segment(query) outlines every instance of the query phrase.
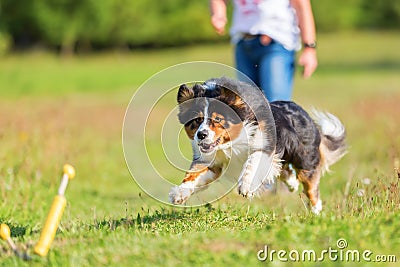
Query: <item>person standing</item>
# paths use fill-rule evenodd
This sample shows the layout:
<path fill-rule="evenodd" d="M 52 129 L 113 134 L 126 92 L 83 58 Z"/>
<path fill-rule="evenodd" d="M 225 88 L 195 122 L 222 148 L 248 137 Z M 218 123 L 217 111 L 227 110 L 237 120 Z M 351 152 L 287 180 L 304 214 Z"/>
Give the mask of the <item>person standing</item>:
<path fill-rule="evenodd" d="M 302 50 L 298 62 L 303 67 L 303 77 L 309 78 L 318 66 L 316 47 L 316 36 L 315 25 L 310 0 L 233 0 L 233 12 L 232 25 L 230 31 L 231 39 L 235 46 L 235 60 L 236 68 L 250 78 L 255 84 L 261 88 L 269 101 L 285 100 L 289 101 L 292 97 L 296 51 Z M 210 0 L 211 22 L 217 34 L 224 34 L 227 21 L 227 0 Z"/>

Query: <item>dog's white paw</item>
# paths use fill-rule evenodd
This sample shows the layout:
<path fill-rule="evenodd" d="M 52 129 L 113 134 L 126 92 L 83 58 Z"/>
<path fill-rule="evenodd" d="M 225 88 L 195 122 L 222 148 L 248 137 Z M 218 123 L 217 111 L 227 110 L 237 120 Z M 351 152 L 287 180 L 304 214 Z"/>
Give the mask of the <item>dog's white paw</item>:
<path fill-rule="evenodd" d="M 254 197 L 254 191 L 251 191 L 251 186 L 250 184 L 245 182 L 239 181 L 238 189 L 238 193 L 244 197 L 248 198 L 250 199 Z"/>
<path fill-rule="evenodd" d="M 171 189 L 169 195 L 169 199 L 172 204 L 177 205 L 185 203 L 192 194 L 194 190 L 191 188 L 180 185 L 181 186 L 176 186 L 172 188 Z"/>
<path fill-rule="evenodd" d="M 320 199 L 319 199 L 316 204 L 317 205 L 311 206 L 311 209 L 312 213 L 316 214 L 314 215 L 319 215 L 322 210 L 322 203 Z"/>

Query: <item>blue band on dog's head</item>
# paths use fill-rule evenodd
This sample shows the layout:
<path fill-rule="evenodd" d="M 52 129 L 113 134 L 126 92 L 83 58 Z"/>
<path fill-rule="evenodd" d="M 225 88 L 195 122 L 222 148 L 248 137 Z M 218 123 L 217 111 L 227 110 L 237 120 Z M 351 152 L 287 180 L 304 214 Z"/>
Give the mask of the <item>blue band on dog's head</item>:
<path fill-rule="evenodd" d="M 203 84 L 203 87 L 207 90 L 213 90 L 215 89 L 217 84 L 215 83 L 217 82 L 207 81 Z"/>

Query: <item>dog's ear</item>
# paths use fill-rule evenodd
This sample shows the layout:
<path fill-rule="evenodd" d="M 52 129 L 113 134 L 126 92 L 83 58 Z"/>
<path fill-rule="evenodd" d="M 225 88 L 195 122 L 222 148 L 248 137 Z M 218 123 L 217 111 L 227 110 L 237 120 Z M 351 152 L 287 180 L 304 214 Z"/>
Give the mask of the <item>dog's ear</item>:
<path fill-rule="evenodd" d="M 194 92 L 192 88 L 187 87 L 187 85 L 186 84 L 182 84 L 179 89 L 177 97 L 177 101 L 179 105 L 180 104 L 188 100 L 193 98 L 194 96 Z"/>
<path fill-rule="evenodd" d="M 235 92 L 231 90 L 221 86 L 220 89 L 221 95 L 225 100 L 226 103 L 229 103 L 234 105 L 238 107 L 241 107 L 244 103 L 240 96 L 235 93 Z"/>

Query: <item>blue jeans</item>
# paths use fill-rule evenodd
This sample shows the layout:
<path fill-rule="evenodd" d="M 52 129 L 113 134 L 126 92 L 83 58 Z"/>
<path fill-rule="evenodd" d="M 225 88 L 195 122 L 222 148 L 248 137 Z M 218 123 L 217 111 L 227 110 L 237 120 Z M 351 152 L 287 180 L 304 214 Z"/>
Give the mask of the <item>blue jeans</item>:
<path fill-rule="evenodd" d="M 235 50 L 235 57 L 237 69 L 249 77 L 256 85 L 260 87 L 269 101 L 284 100 L 291 100 L 295 65 L 295 51 L 286 50 L 281 44 L 273 40 L 266 46 L 260 43 L 260 36 L 256 36 L 253 38 L 240 40 L 237 44 Z"/>

